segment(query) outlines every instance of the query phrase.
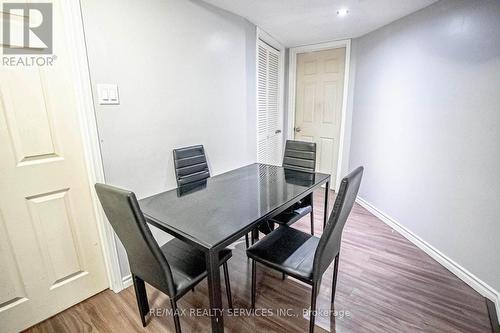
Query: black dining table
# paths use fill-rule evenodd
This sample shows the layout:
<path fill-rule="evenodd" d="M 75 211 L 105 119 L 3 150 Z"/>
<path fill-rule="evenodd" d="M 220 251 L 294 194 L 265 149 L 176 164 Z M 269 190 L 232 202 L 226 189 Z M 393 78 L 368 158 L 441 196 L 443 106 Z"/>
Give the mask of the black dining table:
<path fill-rule="evenodd" d="M 310 173 L 287 169 L 279 166 L 255 163 L 208 178 L 206 181 L 159 193 L 140 200 L 139 205 L 148 222 L 160 229 L 204 251 L 206 258 L 212 332 L 224 332 L 218 252 L 231 244 L 261 224 L 285 210 L 325 183 L 325 195 L 324 224 L 328 215 L 328 194 L 330 175 L 319 173 Z"/>

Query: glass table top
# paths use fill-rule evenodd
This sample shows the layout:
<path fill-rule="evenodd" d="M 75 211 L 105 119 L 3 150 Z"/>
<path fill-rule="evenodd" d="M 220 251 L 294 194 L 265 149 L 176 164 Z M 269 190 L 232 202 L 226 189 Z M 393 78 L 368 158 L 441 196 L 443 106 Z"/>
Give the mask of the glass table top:
<path fill-rule="evenodd" d="M 140 207 L 149 222 L 166 231 L 195 242 L 205 248 L 209 249 L 237 234 L 263 217 L 271 214 L 281 207 L 295 203 L 305 193 L 329 181 L 330 175 L 318 173 L 309 173 L 291 170 L 278 166 L 274 166 L 256 163 L 246 166 L 209 178 L 205 181 L 164 192 L 139 200 Z"/>

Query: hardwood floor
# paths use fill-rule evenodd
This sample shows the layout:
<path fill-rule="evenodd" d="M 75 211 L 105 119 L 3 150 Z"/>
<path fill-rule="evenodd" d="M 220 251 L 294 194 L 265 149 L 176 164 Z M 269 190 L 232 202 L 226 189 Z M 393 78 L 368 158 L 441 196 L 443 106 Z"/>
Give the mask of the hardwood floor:
<path fill-rule="evenodd" d="M 361 207 L 355 205 L 344 230 L 335 304 L 336 318 L 324 312 L 330 311 L 331 283 L 333 264 L 324 275 L 318 299 L 318 313 L 315 332 L 491 332 L 487 309 L 484 298 L 396 232 Z M 117 294 L 107 290 L 31 328 L 26 332 L 175 332 L 171 316 L 151 316 L 147 327 L 143 328 L 139 318 L 133 286 Z M 260 316 L 225 315 L 225 332 L 305 332 L 308 328 L 308 315 L 303 316 L 303 310 L 308 309 L 310 302 L 310 287 L 290 278 L 282 282 L 280 273 L 258 266 L 256 308 L 261 309 Z M 240 311 L 248 311 L 250 303 L 250 263 L 245 254 L 245 241 L 236 244 L 229 267 L 234 307 Z M 190 310 L 209 308 L 206 279 L 178 302 L 179 308 L 188 312 L 180 318 L 183 332 L 210 332 L 210 319 L 206 316 L 196 317 L 188 315 Z M 170 309 L 168 298 L 148 285 L 148 292 L 151 309 Z M 322 232 L 323 191 L 318 191 L 315 195 L 316 236 Z M 308 232 L 311 228 L 307 217 L 296 223 L 295 227 Z M 281 316 L 276 313 L 283 308 Z M 334 202 L 332 193 L 330 204 Z"/>

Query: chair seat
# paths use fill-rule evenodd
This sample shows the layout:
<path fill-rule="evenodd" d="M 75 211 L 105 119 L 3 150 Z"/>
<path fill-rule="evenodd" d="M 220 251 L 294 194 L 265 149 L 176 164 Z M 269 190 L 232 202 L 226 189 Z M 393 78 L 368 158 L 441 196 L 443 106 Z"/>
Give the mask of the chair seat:
<path fill-rule="evenodd" d="M 293 208 L 289 210 L 285 210 L 285 211 L 270 219 L 270 221 L 275 222 L 281 225 L 290 225 L 296 222 L 303 217 L 311 213 L 312 211 L 312 206 L 309 205 L 301 207 Z"/>
<path fill-rule="evenodd" d="M 319 238 L 290 227 L 285 225 L 275 230 L 254 245 L 247 249 L 247 256 L 265 265 L 288 274 L 299 279 L 310 281 L 313 279 L 313 264 L 315 252 L 319 242 Z"/>
<path fill-rule="evenodd" d="M 191 288 L 204 278 L 207 276 L 206 263 L 205 259 L 206 257 L 204 252 L 176 238 L 174 238 L 161 247 L 161 249 L 166 259 L 170 266 L 172 272 L 174 283 L 178 293 L 187 288 Z M 223 249 L 219 254 L 220 265 L 228 260 L 232 255 L 231 249 Z"/>

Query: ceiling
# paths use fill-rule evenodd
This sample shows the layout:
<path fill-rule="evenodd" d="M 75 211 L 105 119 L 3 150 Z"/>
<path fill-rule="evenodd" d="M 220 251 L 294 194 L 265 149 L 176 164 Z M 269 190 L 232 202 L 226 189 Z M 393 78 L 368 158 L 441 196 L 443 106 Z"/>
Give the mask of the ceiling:
<path fill-rule="evenodd" d="M 246 18 L 271 35 L 287 47 L 310 44 L 341 39 L 358 37 L 436 2 L 438 0 L 202 0 L 211 4 Z M 349 12 L 346 16 L 340 17 L 335 13 L 341 8 L 347 8 Z"/>

